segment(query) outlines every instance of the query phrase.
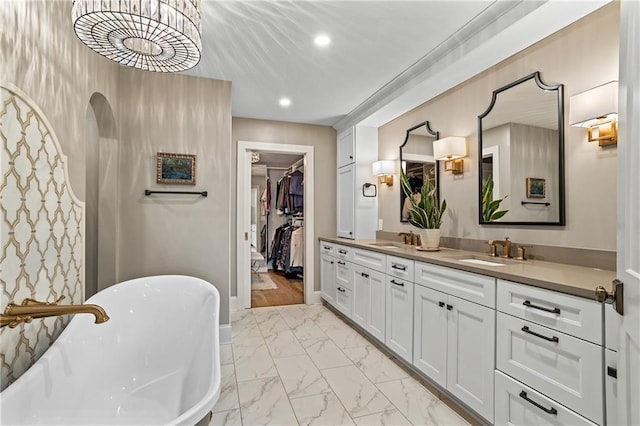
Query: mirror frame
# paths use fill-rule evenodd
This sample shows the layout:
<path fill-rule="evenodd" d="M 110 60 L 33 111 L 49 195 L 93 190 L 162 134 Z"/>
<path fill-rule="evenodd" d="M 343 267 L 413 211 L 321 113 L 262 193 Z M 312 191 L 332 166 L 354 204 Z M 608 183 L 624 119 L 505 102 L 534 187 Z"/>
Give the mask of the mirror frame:
<path fill-rule="evenodd" d="M 564 148 L 565 139 L 564 118 L 564 85 L 560 84 L 553 86 L 548 85 L 543 82 L 540 77 L 540 71 L 535 72 L 493 91 L 492 99 L 488 108 L 482 114 L 478 116 L 478 171 L 478 219 L 480 225 L 509 225 L 558 226 L 565 226 L 566 221 L 565 214 L 565 193 Z M 558 91 L 558 106 L 557 110 L 558 116 L 558 176 L 559 214 L 558 221 L 546 222 L 514 221 L 503 221 L 489 222 L 483 221 L 482 210 L 482 170 L 483 166 L 482 145 L 482 119 L 490 113 L 496 102 L 498 94 L 520 84 L 529 80 L 534 79 L 535 83 L 543 91 Z"/>
<path fill-rule="evenodd" d="M 402 148 L 408 143 L 411 132 L 420 128 L 425 127 L 427 134 L 433 136 L 437 141 L 439 138 L 439 132 L 432 129 L 428 120 L 427 120 L 412 127 L 406 130 L 406 134 L 404 142 L 400 145 L 399 149 L 400 167 L 400 171 L 402 171 L 402 164 L 403 160 L 402 155 Z M 435 163 L 436 175 L 436 196 L 439 201 L 439 195 L 440 182 L 439 169 L 439 161 L 434 159 Z M 403 220 L 402 216 L 403 202 L 403 191 L 401 186 L 400 191 L 400 223 L 408 223 L 408 220 Z"/>

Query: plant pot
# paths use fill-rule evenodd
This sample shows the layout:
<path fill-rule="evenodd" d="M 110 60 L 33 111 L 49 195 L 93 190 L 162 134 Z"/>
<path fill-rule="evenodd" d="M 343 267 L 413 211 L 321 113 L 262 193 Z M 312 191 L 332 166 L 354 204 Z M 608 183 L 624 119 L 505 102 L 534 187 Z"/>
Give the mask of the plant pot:
<path fill-rule="evenodd" d="M 419 232 L 421 239 L 421 247 L 424 249 L 435 249 L 439 248 L 440 236 L 440 229 L 421 229 Z"/>

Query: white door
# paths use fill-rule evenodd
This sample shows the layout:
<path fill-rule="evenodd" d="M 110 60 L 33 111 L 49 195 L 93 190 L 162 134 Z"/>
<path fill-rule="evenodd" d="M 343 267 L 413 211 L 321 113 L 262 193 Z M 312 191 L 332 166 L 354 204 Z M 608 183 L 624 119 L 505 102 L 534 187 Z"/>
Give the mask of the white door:
<path fill-rule="evenodd" d="M 370 297 L 371 292 L 370 285 L 370 278 L 369 269 L 354 264 L 352 268 L 353 298 L 353 306 L 352 319 L 363 328 L 366 329 L 369 315 Z"/>
<path fill-rule="evenodd" d="M 355 221 L 354 213 L 355 205 L 355 185 L 354 164 L 342 167 L 337 170 L 337 190 L 338 194 L 337 201 L 337 233 L 338 237 L 350 238 L 354 239 Z"/>
<path fill-rule="evenodd" d="M 449 295 L 446 307 L 448 312 L 447 355 L 447 389 L 486 419 L 493 423 L 494 408 L 495 324 L 495 310 Z"/>
<path fill-rule="evenodd" d="M 349 164 L 354 163 L 354 128 L 352 127 L 339 135 L 337 143 L 337 167 L 339 168 Z"/>
<path fill-rule="evenodd" d="M 441 386 L 446 387 L 447 336 L 447 312 L 446 307 L 447 295 L 443 293 L 417 284 L 414 289 L 414 348 L 413 365 Z"/>
<path fill-rule="evenodd" d="M 370 286 L 370 295 L 369 318 L 367 326 L 367 330 L 383 344 L 385 341 L 385 336 L 386 320 L 385 316 L 386 308 L 386 275 L 380 272 L 375 271 L 371 271 L 369 280 Z"/>
<path fill-rule="evenodd" d="M 336 271 L 335 260 L 330 256 L 323 254 L 321 257 L 321 268 L 320 272 L 321 292 L 323 298 L 329 303 L 333 305 L 335 304 L 336 283 Z"/>
<path fill-rule="evenodd" d="M 387 276 L 386 285 L 386 329 L 385 342 L 388 347 L 398 355 L 410 363 L 412 362 L 413 350 L 413 290 L 414 284 L 410 282 Z"/>
<path fill-rule="evenodd" d="M 618 148 L 618 221 L 617 248 L 617 276 L 624 284 L 624 314 L 621 318 L 618 358 L 618 419 L 621 424 L 640 425 L 640 344 L 640 167 L 640 80 L 640 2 L 632 1 L 624 1 L 619 3 L 621 8 L 620 41 L 620 94 L 619 107 L 620 128 Z"/>

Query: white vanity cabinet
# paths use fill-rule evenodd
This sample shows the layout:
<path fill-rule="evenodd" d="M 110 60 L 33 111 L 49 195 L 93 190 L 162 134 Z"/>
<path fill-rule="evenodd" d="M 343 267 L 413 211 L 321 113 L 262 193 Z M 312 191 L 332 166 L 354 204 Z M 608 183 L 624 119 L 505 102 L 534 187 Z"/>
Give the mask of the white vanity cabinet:
<path fill-rule="evenodd" d="M 386 283 L 386 331 L 385 344 L 395 353 L 409 363 L 412 363 L 413 353 L 413 311 L 414 283 L 408 281 L 404 281 L 398 278 L 387 276 Z"/>
<path fill-rule="evenodd" d="M 498 279 L 497 301 L 497 320 L 496 369 L 543 395 L 554 407 L 563 406 L 596 424 L 604 424 L 603 371 L 604 362 L 602 340 L 603 320 L 602 305 L 594 301 Z M 507 402 L 496 400 L 496 407 Z M 527 401 L 535 408 L 544 411 L 533 403 Z M 505 397 L 505 393 L 499 393 L 498 397 Z"/>
<path fill-rule="evenodd" d="M 332 305 L 335 305 L 336 283 L 336 267 L 335 263 L 336 259 L 326 254 L 321 254 L 320 257 L 321 268 L 320 273 L 320 289 L 322 298 Z"/>
<path fill-rule="evenodd" d="M 385 343 L 385 274 L 381 272 L 353 263 L 352 269 L 353 295 L 354 302 L 353 303 L 352 320 L 359 325 L 382 343 Z"/>
<path fill-rule="evenodd" d="M 414 297 L 414 342 L 413 365 L 489 421 L 493 421 L 493 406 L 494 344 L 495 310 L 421 285 L 416 285 Z"/>
<path fill-rule="evenodd" d="M 356 126 L 338 134 L 337 140 L 337 235 L 344 238 L 357 239 L 373 239 L 377 228 L 378 212 L 378 196 L 368 196 L 373 187 L 363 191 L 363 185 L 368 182 L 377 185 L 377 180 L 372 174 L 372 163 L 378 159 L 378 141 L 377 128 L 361 126 Z"/>

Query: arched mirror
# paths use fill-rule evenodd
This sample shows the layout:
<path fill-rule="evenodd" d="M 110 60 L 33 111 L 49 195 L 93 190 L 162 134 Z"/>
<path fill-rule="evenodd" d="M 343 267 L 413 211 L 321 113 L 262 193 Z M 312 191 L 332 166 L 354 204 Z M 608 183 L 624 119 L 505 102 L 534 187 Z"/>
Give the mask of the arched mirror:
<path fill-rule="evenodd" d="M 565 224 L 564 169 L 564 114 L 563 85 L 549 86 L 542 82 L 539 71 L 527 76 L 494 91 L 490 105 L 484 113 L 479 116 L 479 181 L 479 223 L 502 225 L 556 225 L 561 226 Z"/>
<path fill-rule="evenodd" d="M 438 132 L 431 129 L 429 122 L 425 121 L 407 130 L 404 142 L 400 147 L 400 161 L 402 169 L 407 176 L 413 191 L 419 192 L 426 180 L 430 180 L 436 188 L 436 193 L 439 194 L 439 189 L 438 168 L 437 163 L 434 159 L 433 146 L 433 142 L 439 138 Z M 400 190 L 400 214 L 401 222 L 407 222 L 410 217 L 410 201 L 406 199 L 404 191 Z"/>

